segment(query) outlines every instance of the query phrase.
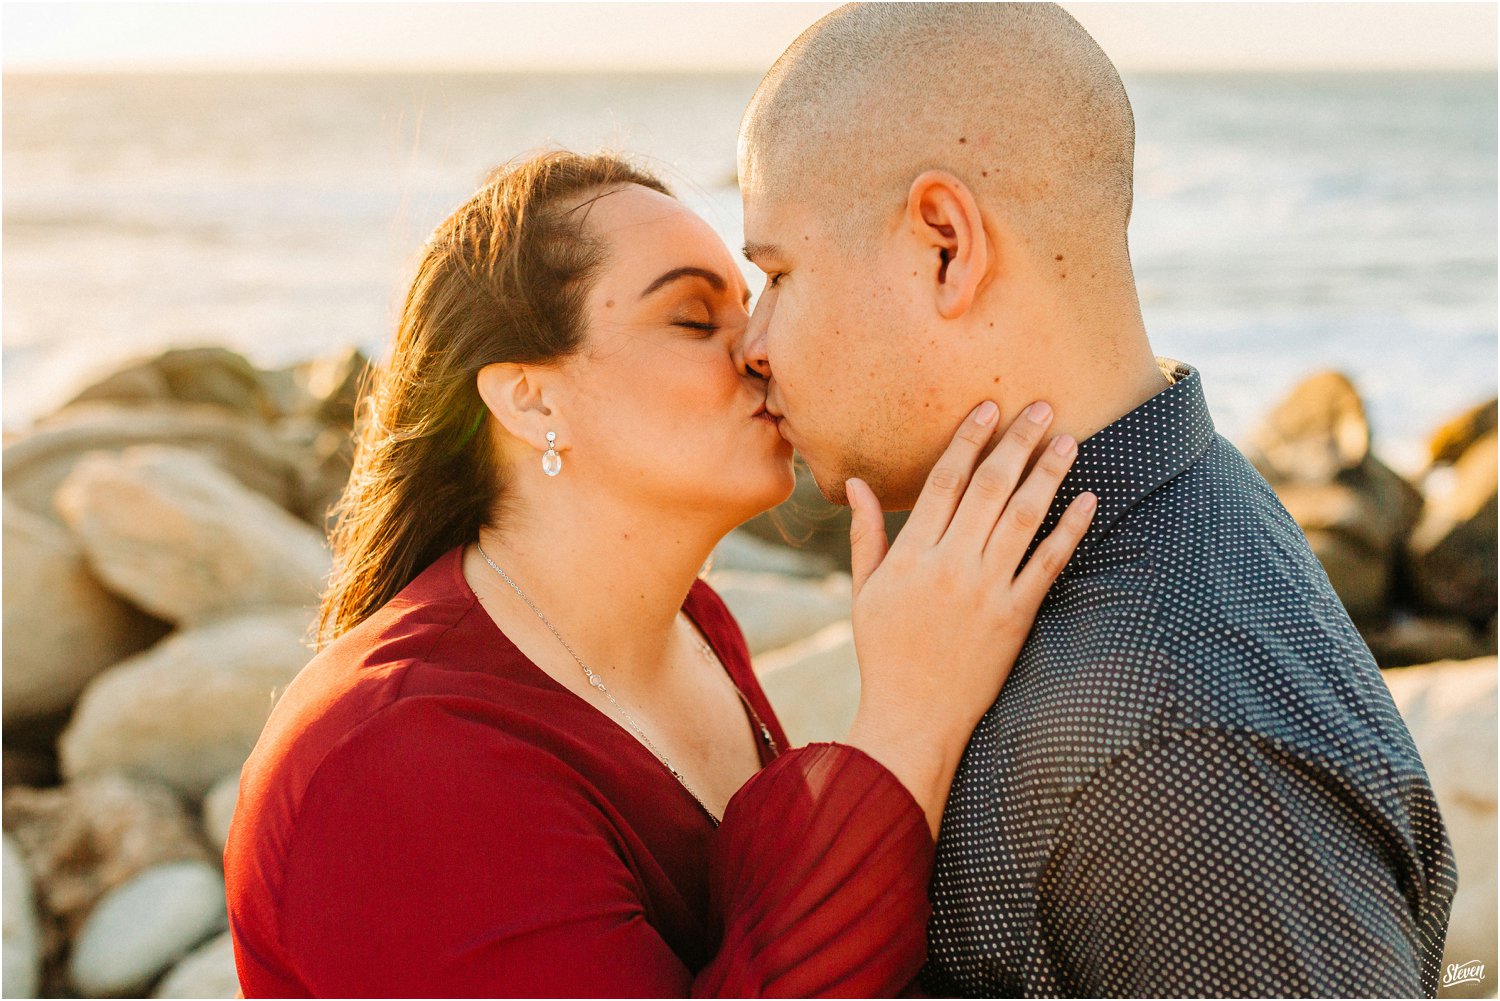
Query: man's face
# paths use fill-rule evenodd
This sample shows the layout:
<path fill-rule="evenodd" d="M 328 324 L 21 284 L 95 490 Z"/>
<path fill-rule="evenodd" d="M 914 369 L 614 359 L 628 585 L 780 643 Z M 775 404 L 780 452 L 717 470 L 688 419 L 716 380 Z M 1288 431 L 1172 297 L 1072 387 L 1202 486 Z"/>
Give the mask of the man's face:
<path fill-rule="evenodd" d="M 744 163 L 741 172 L 747 257 L 768 276 L 756 305 L 742 347 L 746 360 L 769 372 L 767 407 L 781 418 L 781 433 L 805 460 L 826 499 L 847 504 L 844 480 L 855 475 L 868 482 L 888 511 L 910 507 L 960 415 L 950 423 L 946 398 L 955 380 L 943 378 L 953 347 L 931 332 L 935 315 L 923 308 L 920 294 L 928 263 L 902 237 L 898 218 L 878 225 L 853 247 L 839 244 L 819 218 L 819 207 L 787 201 L 767 189 Z"/>

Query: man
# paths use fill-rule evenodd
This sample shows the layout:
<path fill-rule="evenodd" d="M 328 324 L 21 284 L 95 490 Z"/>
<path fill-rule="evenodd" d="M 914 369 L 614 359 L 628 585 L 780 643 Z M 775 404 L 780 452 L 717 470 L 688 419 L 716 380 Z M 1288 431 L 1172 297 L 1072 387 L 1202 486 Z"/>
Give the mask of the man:
<path fill-rule="evenodd" d="M 1086 32 L 1056 5 L 877 4 L 842 7 L 799 36 L 762 82 L 742 121 L 739 156 L 748 257 L 769 276 L 746 337 L 744 363 L 769 376 L 769 405 L 830 501 L 846 503 L 846 478 L 864 479 L 888 510 L 910 507 L 953 428 L 978 399 L 997 400 L 1004 425 L 1035 398 L 1055 406 L 1054 427 L 1079 439 L 1078 459 L 1037 531 L 1042 539 L 1070 500 L 1087 489 L 1100 498 L 1092 526 L 1049 596 L 1001 695 L 974 733 L 951 789 L 937 847 L 925 985 L 929 992 L 1042 996 L 1167 995 L 1434 996 L 1456 874 L 1447 837 L 1422 763 L 1371 658 L 1297 526 L 1244 457 L 1215 430 L 1195 367 L 1153 355 L 1144 329 L 1127 247 L 1135 135 L 1131 108 L 1115 68 Z M 879 520 L 856 520 L 856 560 L 881 552 Z"/>

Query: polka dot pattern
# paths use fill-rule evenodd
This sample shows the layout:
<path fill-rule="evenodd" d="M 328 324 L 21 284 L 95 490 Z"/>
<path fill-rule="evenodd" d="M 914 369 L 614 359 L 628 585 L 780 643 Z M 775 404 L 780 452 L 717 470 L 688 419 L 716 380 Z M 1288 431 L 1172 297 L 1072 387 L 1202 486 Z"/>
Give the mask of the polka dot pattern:
<path fill-rule="evenodd" d="M 1084 441 L 1031 550 L 1051 530 L 1072 498 L 1089 489 L 1100 498 L 1094 523 L 1048 597 L 999 699 L 979 723 L 955 777 L 938 841 L 924 986 L 930 993 L 996 996 L 1435 996 L 1456 874 L 1450 843 L 1422 762 L 1370 655 L 1301 532 L 1269 486 L 1235 447 L 1215 431 L 1194 366 L 1158 358 L 1174 385 Z"/>

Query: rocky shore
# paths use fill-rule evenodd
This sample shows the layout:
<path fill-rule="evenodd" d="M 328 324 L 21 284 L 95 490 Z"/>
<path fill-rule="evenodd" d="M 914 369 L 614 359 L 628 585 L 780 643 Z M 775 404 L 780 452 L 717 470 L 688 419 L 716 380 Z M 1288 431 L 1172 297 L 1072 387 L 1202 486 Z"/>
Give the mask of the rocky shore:
<path fill-rule="evenodd" d="M 1 464 L 4 533 L 3 808 L 4 997 L 233 997 L 237 987 L 226 927 L 221 856 L 243 763 L 279 694 L 311 656 L 309 629 L 328 564 L 325 513 L 348 477 L 355 397 L 368 361 L 352 349 L 283 369 L 261 370 L 227 349 L 173 350 L 119 370 L 5 442 Z M 1451 922 L 1447 963 L 1481 962 L 1496 976 L 1496 402 L 1479 404 L 1433 433 L 1429 468 L 1407 480 L 1377 458 L 1359 394 L 1343 375 L 1322 372 L 1273 408 L 1244 448 L 1298 520 L 1381 666 L 1430 770 L 1459 860 L 1461 886 Z M 739 618 L 766 689 L 795 742 L 838 737 L 853 714 L 859 686 L 849 619 L 848 511 L 825 504 L 803 470 L 793 500 L 733 533 L 716 552 L 709 578 Z"/>

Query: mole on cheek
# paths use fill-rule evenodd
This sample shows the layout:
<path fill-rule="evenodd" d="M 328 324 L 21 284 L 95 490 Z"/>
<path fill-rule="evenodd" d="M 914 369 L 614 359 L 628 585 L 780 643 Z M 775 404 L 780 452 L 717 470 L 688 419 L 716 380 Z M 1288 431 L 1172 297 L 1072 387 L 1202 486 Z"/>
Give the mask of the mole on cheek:
<path fill-rule="evenodd" d="M 605 308 L 612 308 L 615 304 L 614 300 L 607 300 L 605 304 Z"/>

